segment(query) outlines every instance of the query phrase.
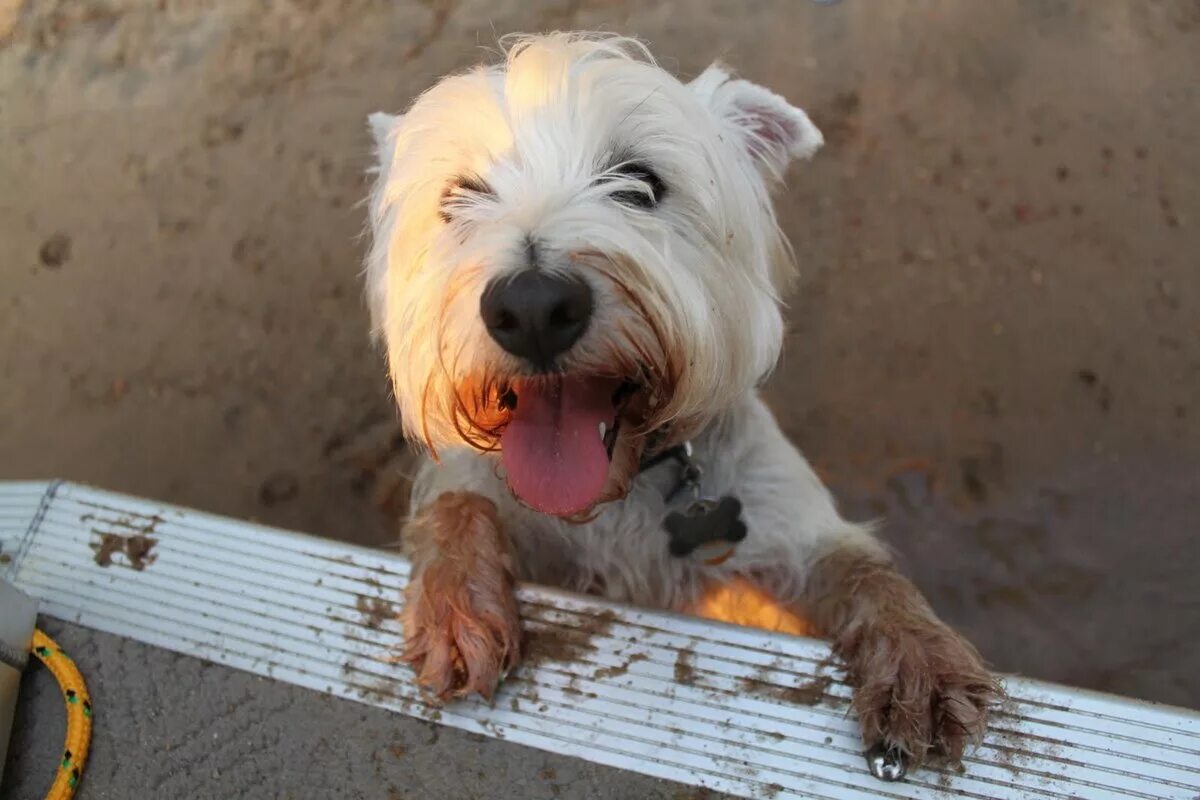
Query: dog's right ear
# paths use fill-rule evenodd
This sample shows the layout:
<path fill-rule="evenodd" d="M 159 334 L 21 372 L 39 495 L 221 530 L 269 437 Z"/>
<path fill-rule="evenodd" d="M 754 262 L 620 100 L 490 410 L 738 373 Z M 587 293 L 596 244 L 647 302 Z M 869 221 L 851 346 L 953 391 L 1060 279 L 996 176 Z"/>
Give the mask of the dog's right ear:
<path fill-rule="evenodd" d="M 400 115 L 392 115 L 381 112 L 376 112 L 368 115 L 368 125 L 377 148 L 381 156 L 389 145 L 392 135 L 399 125 L 402 118 Z"/>
<path fill-rule="evenodd" d="M 734 78 L 720 64 L 714 64 L 688 84 L 699 100 L 712 111 L 726 132 L 736 137 L 738 142 L 751 156 L 762 174 L 769 179 L 780 179 L 793 158 L 810 158 L 824 142 L 823 136 L 804 111 L 764 87 L 748 81 Z"/>

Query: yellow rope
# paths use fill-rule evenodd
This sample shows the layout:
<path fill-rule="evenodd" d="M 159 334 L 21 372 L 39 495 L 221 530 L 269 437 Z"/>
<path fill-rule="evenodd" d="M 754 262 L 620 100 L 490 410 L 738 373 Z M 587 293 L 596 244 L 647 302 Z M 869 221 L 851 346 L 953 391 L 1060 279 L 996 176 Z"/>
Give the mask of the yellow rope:
<path fill-rule="evenodd" d="M 33 638 L 33 652 L 51 672 L 58 682 L 66 703 L 67 722 L 64 752 L 53 784 L 45 800 L 69 800 L 74 794 L 84 769 L 90 743 L 92 723 L 92 709 L 89 696 L 83 679 L 73 661 L 67 657 L 54 641 L 41 630 L 35 630 Z"/>

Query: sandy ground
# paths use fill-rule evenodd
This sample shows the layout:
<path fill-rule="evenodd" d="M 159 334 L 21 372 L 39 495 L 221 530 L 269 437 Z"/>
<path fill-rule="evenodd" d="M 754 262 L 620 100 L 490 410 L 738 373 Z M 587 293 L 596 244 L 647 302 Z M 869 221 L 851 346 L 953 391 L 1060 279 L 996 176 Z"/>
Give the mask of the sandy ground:
<path fill-rule="evenodd" d="M 0 15 L 0 478 L 65 478 L 359 542 L 393 542 L 394 521 L 377 507 L 399 465 L 371 447 L 391 421 L 382 360 L 369 348 L 358 280 L 368 111 L 400 109 L 439 74 L 475 61 L 500 32 L 555 28 L 606 28 L 646 37 L 665 64 L 690 76 L 718 55 L 809 109 L 831 141 L 813 164 L 795 170 L 780 210 L 806 274 L 792 305 L 786 357 L 768 392 L 786 426 L 857 517 L 886 516 L 885 536 L 941 612 L 970 635 L 999 669 L 1200 707 L 1200 318 L 1200 83 L 1200 8 L 1193 2 L 773 2 L 571 0 L 567 2 L 124 0 L 3 1 Z"/>

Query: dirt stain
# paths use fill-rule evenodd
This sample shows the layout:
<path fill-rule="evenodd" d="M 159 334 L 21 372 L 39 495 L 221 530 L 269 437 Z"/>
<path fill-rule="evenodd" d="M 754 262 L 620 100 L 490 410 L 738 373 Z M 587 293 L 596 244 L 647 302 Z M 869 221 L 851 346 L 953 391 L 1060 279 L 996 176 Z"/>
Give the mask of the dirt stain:
<path fill-rule="evenodd" d="M 58 232 L 49 237 L 42 245 L 39 250 L 39 260 L 44 267 L 51 269 L 58 269 L 69 260 L 72 248 L 72 240 L 66 233 Z"/>
<path fill-rule="evenodd" d="M 532 668 L 545 663 L 572 663 L 581 661 L 597 649 L 592 640 L 595 636 L 606 636 L 616 618 L 616 613 L 611 610 L 604 610 L 588 616 L 579 626 L 568 628 L 526 629 L 524 663 Z"/>
<path fill-rule="evenodd" d="M 781 697 L 789 702 L 811 706 L 819 705 L 825 697 L 827 691 L 832 683 L 832 678 L 828 676 L 819 676 L 797 687 L 783 689 Z"/>
<path fill-rule="evenodd" d="M 616 666 L 602 668 L 595 671 L 593 675 L 593 679 L 597 680 L 619 676 L 627 673 L 631 665 L 640 661 L 644 661 L 648 659 L 647 655 L 641 653 L 637 653 L 630 656 L 628 660 L 624 663 Z"/>
<path fill-rule="evenodd" d="M 94 522 L 109 528 L 123 528 L 138 534 L 147 535 L 155 533 L 159 524 L 166 521 L 159 515 L 121 515 L 115 518 L 98 516 L 92 513 L 85 513 L 78 518 L 81 523 Z M 105 534 L 104 530 L 94 527 L 91 532 L 101 535 Z"/>
<path fill-rule="evenodd" d="M 834 679 L 827 675 L 820 675 L 798 686 L 780 686 L 767 680 L 765 668 L 758 675 L 741 679 L 740 683 L 745 690 L 758 696 L 771 697 L 793 705 L 815 706 L 827 699 L 826 694 Z"/>
<path fill-rule="evenodd" d="M 143 534 L 124 536 L 118 534 L 97 532 L 100 536 L 100 541 L 88 544 L 94 552 L 94 561 L 98 566 L 107 567 L 115 563 L 120 566 L 126 566 L 112 560 L 115 554 L 122 553 L 128 561 L 128 567 L 140 572 L 147 566 L 155 561 L 157 556 L 152 551 L 158 540 Z"/>
<path fill-rule="evenodd" d="M 298 492 L 299 484 L 295 475 L 287 471 L 279 471 L 268 476 L 261 484 L 259 488 L 259 503 L 266 507 L 273 507 L 293 499 Z"/>
<path fill-rule="evenodd" d="M 356 609 L 363 614 L 365 626 L 372 629 L 378 629 L 385 620 L 395 618 L 398 614 L 395 604 L 380 598 L 371 598 L 359 595 L 356 601 Z"/>
<path fill-rule="evenodd" d="M 681 650 L 678 654 L 674 667 L 674 682 L 690 685 L 694 684 L 696 675 L 693 663 L 694 655 L 690 650 Z"/>

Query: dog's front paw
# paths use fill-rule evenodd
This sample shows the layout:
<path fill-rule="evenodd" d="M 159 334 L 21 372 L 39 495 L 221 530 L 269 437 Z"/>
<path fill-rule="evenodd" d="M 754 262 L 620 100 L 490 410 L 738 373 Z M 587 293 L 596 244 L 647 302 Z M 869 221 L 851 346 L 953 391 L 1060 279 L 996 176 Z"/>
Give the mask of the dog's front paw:
<path fill-rule="evenodd" d="M 989 709 L 1001 699 L 1003 692 L 998 682 L 985 668 L 977 651 L 964 638 L 937 620 L 910 621 L 902 626 L 871 626 L 861 631 L 845 654 L 854 691 L 853 706 L 860 719 L 864 742 L 894 754 L 902 754 L 909 764 L 917 765 L 932 755 L 958 762 L 968 744 L 977 742 L 984 734 Z"/>
<path fill-rule="evenodd" d="M 497 585 L 466 573 L 452 560 L 439 560 L 430 564 L 407 587 L 403 620 L 405 632 L 404 660 L 414 666 L 417 684 L 441 701 L 478 693 L 489 700 L 501 678 L 519 661 L 521 640 L 518 611 L 511 585 Z"/>

